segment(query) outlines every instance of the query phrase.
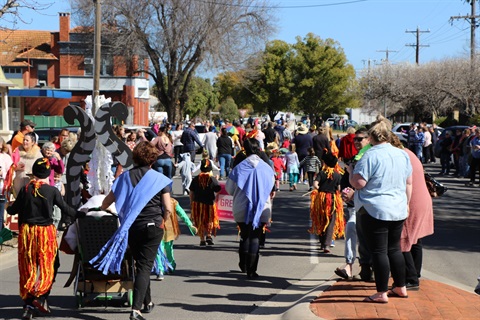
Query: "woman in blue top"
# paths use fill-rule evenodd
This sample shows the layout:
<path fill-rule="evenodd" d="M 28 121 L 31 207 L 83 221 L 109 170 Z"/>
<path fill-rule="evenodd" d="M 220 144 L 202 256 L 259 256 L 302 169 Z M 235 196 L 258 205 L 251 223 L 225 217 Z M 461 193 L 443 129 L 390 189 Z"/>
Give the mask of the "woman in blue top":
<path fill-rule="evenodd" d="M 389 297 L 407 297 L 405 274 L 405 264 L 400 247 L 400 238 L 404 222 L 408 214 L 407 210 L 412 188 L 412 167 L 408 156 L 404 151 L 394 147 L 388 143 L 391 132 L 391 123 L 380 115 L 370 128 L 369 134 L 372 147 L 363 156 L 353 169 L 349 166 L 350 178 L 350 184 L 356 189 L 355 196 L 355 205 L 359 222 L 363 231 L 367 245 L 372 257 L 377 293 L 365 299 L 364 302 L 387 303 Z M 388 281 L 390 270 L 396 286 L 388 292 Z"/>

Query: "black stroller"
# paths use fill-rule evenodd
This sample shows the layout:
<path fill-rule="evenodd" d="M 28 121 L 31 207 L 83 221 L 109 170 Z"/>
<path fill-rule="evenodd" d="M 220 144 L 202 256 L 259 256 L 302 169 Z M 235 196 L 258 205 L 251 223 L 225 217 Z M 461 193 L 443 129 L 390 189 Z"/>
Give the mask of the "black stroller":
<path fill-rule="evenodd" d="M 118 217 L 114 215 L 94 216 L 88 216 L 76 220 L 77 231 L 78 255 L 76 261 L 78 261 L 75 281 L 74 286 L 74 293 L 77 298 L 77 307 L 84 307 L 86 303 L 95 301 L 107 304 L 110 302 L 119 301 L 127 306 L 131 306 L 133 301 L 134 266 L 132 257 L 128 250 L 122 263 L 121 273 L 105 275 L 94 268 L 89 262 L 93 258 L 98 254 L 100 250 L 108 241 L 119 227 Z"/>

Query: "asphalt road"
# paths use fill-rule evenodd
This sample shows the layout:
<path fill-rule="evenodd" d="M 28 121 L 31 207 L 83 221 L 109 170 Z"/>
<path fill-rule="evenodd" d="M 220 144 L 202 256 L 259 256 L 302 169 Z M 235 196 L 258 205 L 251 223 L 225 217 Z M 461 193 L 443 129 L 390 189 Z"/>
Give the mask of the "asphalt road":
<path fill-rule="evenodd" d="M 343 240 L 338 240 L 330 255 L 319 253 L 317 240 L 309 235 L 306 230 L 309 226 L 309 197 L 302 197 L 308 188 L 301 184 L 297 192 L 288 192 L 288 185 L 283 185 L 274 202 L 273 223 L 267 237 L 266 248 L 262 251 L 258 271 L 261 277 L 257 280 L 249 280 L 239 272 L 237 248 L 238 242 L 236 226 L 230 222 L 222 222 L 213 247 L 199 248 L 199 238 L 191 236 L 186 227 L 181 225 L 182 235 L 175 242 L 175 257 L 178 265 L 175 274 L 166 276 L 164 281 L 152 281 L 152 297 L 157 305 L 151 314 L 147 315 L 147 319 L 159 319 L 238 320 L 243 319 L 260 307 L 263 314 L 276 314 L 286 311 L 287 307 L 270 309 L 261 305 L 306 276 L 320 263 L 339 265 L 343 263 Z M 443 177 L 450 189 L 443 197 L 434 200 L 435 218 L 435 234 L 425 239 L 424 269 L 473 288 L 480 271 L 480 226 L 478 208 L 475 204 L 480 194 L 480 188 L 469 189 L 464 186 L 465 180 Z M 81 309 L 76 309 L 73 288 L 62 288 L 72 264 L 72 257 L 62 254 L 60 271 L 50 299 L 54 312 L 49 319 L 128 319 L 129 308 L 112 303 L 107 307 L 90 305 Z M 14 262 L 5 264 L 4 258 L 15 259 L 15 255 L 1 253 L 0 258 L 0 302 L 0 319 L 20 319 L 22 302 L 18 295 L 18 271 Z M 180 179 L 174 179 L 174 196 L 188 212 L 188 198 L 180 194 Z M 302 297 L 292 293 L 281 298 L 292 303 Z M 429 165 L 427 171 L 437 172 L 436 168 Z M 318 278 L 319 283 L 326 280 Z"/>

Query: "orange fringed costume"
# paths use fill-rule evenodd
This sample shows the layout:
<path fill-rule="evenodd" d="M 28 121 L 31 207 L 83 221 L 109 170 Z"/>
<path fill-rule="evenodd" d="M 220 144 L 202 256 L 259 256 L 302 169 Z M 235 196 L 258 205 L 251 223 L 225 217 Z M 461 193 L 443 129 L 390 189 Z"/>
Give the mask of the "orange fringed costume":
<path fill-rule="evenodd" d="M 335 193 L 314 190 L 311 194 L 310 217 L 312 222 L 312 226 L 307 232 L 318 235 L 319 235 L 325 232 L 331 221 L 332 215 L 335 211 L 336 216 L 333 234 L 333 239 L 337 239 L 344 236 L 345 223 L 344 219 L 343 204 L 340 191 L 336 188 Z M 336 174 L 342 174 L 343 170 L 337 171 L 338 169 L 336 166 L 332 168 L 324 164 L 321 171 L 326 174 L 327 179 L 332 180 L 335 173 Z"/>
<path fill-rule="evenodd" d="M 212 167 L 210 161 L 207 159 L 203 159 L 200 167 L 201 173 L 193 179 L 189 189 L 193 194 L 193 198 L 191 198 L 191 219 L 198 231 L 198 236 L 203 240 L 205 236 L 216 235 L 216 230 L 220 228 L 219 219 L 217 209 L 215 202 L 215 193 L 220 191 L 221 188 L 217 181 L 211 174 Z"/>
<path fill-rule="evenodd" d="M 41 226 L 26 224 L 22 224 L 20 228 L 20 235 L 18 239 L 18 263 L 20 278 L 20 296 L 25 301 L 29 295 L 38 297 L 44 295 L 50 291 L 53 284 L 54 274 L 54 262 L 57 252 L 57 244 L 56 235 L 57 231 L 54 225 Z"/>

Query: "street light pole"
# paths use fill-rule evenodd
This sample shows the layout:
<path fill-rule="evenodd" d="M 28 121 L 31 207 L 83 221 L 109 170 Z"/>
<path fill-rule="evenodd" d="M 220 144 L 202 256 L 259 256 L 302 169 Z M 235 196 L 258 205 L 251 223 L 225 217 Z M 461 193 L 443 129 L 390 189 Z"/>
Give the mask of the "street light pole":
<path fill-rule="evenodd" d="M 99 107 L 100 81 L 101 57 L 101 0 L 93 0 L 95 8 L 95 13 L 94 36 L 94 75 L 93 82 L 92 109 L 92 113 L 94 116 L 96 111 Z"/>

